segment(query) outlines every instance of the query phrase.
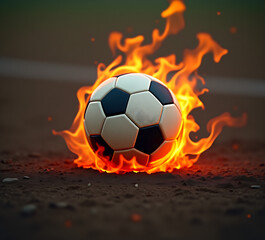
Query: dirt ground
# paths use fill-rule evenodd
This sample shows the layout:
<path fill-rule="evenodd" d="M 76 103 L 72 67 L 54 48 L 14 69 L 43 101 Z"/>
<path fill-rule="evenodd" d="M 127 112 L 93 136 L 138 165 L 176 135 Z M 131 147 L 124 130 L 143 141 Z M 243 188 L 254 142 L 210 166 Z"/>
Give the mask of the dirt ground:
<path fill-rule="evenodd" d="M 246 128 L 225 129 L 221 138 L 210 150 L 206 151 L 192 168 L 179 170 L 172 173 L 144 174 L 133 173 L 122 175 L 100 173 L 90 169 L 79 169 L 73 164 L 74 156 L 66 148 L 63 140 L 50 134 L 52 129 L 59 130 L 69 128 L 77 108 L 75 93 L 81 84 L 34 81 L 3 79 L 0 93 L 2 114 L 0 122 L 1 135 L 0 154 L 0 240 L 14 239 L 153 239 L 265 239 L 264 223 L 265 219 L 265 144 L 263 140 L 264 100 L 260 99 L 216 96 L 213 98 L 209 95 L 206 99 L 210 99 L 205 116 L 198 120 L 208 119 L 217 112 L 222 113 L 225 108 L 229 111 L 236 105 L 240 112 L 246 110 L 249 115 L 249 122 Z M 263 126 L 258 132 L 258 126 Z"/>
<path fill-rule="evenodd" d="M 253 145 L 241 143 L 231 143 L 226 145 L 217 146 L 204 154 L 198 162 L 191 169 L 184 169 L 170 173 L 162 173 L 150 175 L 144 174 L 130 174 L 120 175 L 101 173 L 93 170 L 79 169 L 72 163 L 73 155 L 61 152 L 33 153 L 1 151 L 1 178 L 14 177 L 18 181 L 1 183 L 0 194 L 0 226 L 1 239 L 137 239 L 264 239 L 265 235 L 264 227 L 265 215 L 265 174 L 264 145 Z"/>

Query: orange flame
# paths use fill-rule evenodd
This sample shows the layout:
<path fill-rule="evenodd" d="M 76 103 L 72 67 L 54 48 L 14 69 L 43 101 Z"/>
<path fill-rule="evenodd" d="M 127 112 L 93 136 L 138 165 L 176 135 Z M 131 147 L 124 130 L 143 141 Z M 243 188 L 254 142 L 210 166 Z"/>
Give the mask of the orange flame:
<path fill-rule="evenodd" d="M 205 108 L 199 97 L 199 96 L 208 91 L 206 88 L 200 91 L 196 90 L 196 85 L 199 80 L 204 84 L 204 79 L 197 72 L 203 57 L 208 53 L 212 53 L 215 62 L 219 62 L 222 56 L 229 52 L 216 43 L 208 33 L 201 33 L 197 34 L 198 42 L 198 46 L 193 50 L 185 49 L 182 62 L 176 64 L 176 56 L 172 54 L 168 56 L 155 59 L 153 63 L 147 57 L 155 52 L 161 45 L 167 36 L 177 33 L 184 28 L 184 23 L 183 12 L 187 9 L 181 0 L 172 0 L 168 8 L 161 13 L 162 18 L 166 18 L 166 25 L 163 33 L 161 35 L 158 29 L 154 29 L 152 35 L 152 43 L 143 46 L 144 37 L 140 35 L 133 38 L 125 38 L 123 43 L 123 35 L 118 32 L 112 32 L 109 37 L 109 45 L 114 57 L 119 50 L 124 55 L 118 55 L 113 62 L 106 66 L 102 63 L 97 66 L 98 77 L 93 86 L 89 86 L 81 87 L 76 94 L 79 101 L 79 109 L 70 130 L 58 132 L 52 131 L 56 135 L 60 135 L 64 138 L 69 149 L 79 157 L 74 161 L 78 167 L 91 168 L 110 173 L 123 173 L 131 171 L 152 173 L 157 172 L 171 172 L 175 169 L 179 169 L 183 167 L 191 167 L 198 159 L 201 153 L 210 148 L 214 141 L 221 132 L 224 126 L 243 126 L 246 122 L 246 113 L 239 118 L 232 118 L 229 113 L 225 113 L 209 121 L 207 129 L 210 133 L 208 137 L 195 142 L 190 139 L 190 132 L 197 132 L 200 128 L 193 117 L 190 113 L 195 108 Z M 168 153 L 162 158 L 149 162 L 146 167 L 137 162 L 135 157 L 129 160 L 121 156 L 118 162 L 114 162 L 98 157 L 98 152 L 105 150 L 100 148 L 96 153 L 92 150 L 87 141 L 86 135 L 83 123 L 83 117 L 89 97 L 99 84 L 111 77 L 129 72 L 146 73 L 159 79 L 167 85 L 174 93 L 180 105 L 182 113 L 182 130 L 179 137 L 175 141 L 171 149 L 164 149 Z M 167 82 L 168 73 L 175 73 Z"/>

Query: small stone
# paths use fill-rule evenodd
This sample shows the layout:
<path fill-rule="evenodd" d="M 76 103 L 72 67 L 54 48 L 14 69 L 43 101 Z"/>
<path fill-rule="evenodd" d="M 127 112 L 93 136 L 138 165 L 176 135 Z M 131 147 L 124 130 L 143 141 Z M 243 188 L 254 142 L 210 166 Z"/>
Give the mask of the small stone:
<path fill-rule="evenodd" d="M 134 185 L 135 188 L 138 188 L 139 186 L 136 182 Z"/>
<path fill-rule="evenodd" d="M 9 183 L 18 181 L 18 178 L 5 178 L 1 181 L 4 183 Z"/>
<path fill-rule="evenodd" d="M 128 199 L 135 197 L 134 196 L 134 195 L 129 193 L 127 193 L 123 196 Z"/>
<path fill-rule="evenodd" d="M 24 176 L 23 179 L 30 179 L 30 177 L 28 176 Z"/>
<path fill-rule="evenodd" d="M 21 215 L 24 216 L 30 216 L 35 214 L 37 208 L 36 205 L 32 204 L 27 204 L 29 205 L 25 205 L 21 210 Z"/>
<path fill-rule="evenodd" d="M 251 185 L 250 188 L 253 189 L 260 189 L 262 187 L 259 185 Z"/>
<path fill-rule="evenodd" d="M 196 185 L 196 182 L 195 181 L 191 179 L 186 179 L 188 180 L 182 181 L 184 186 L 192 186 Z"/>
<path fill-rule="evenodd" d="M 59 202 L 55 205 L 59 208 L 65 208 L 69 205 L 65 202 Z"/>
<path fill-rule="evenodd" d="M 93 184 L 90 183 L 88 183 L 87 186 L 89 187 Z"/>
<path fill-rule="evenodd" d="M 2 162 L 0 163 L 5 164 L 9 164 L 11 161 L 12 160 L 4 159 L 0 161 Z"/>
<path fill-rule="evenodd" d="M 98 209 L 94 207 L 93 206 L 90 210 L 91 214 L 97 214 L 98 213 Z"/>
<path fill-rule="evenodd" d="M 55 202 L 57 203 L 52 202 L 48 205 L 52 208 L 59 209 L 68 209 L 72 210 L 74 209 L 73 206 L 72 206 L 65 202 Z"/>
<path fill-rule="evenodd" d="M 151 205 L 147 203 L 146 203 L 142 205 L 144 206 L 143 207 L 147 209 L 151 209 Z"/>
<path fill-rule="evenodd" d="M 68 186 L 66 189 L 67 191 L 71 190 L 69 191 L 74 190 L 80 189 L 80 186 L 78 185 L 70 185 L 72 186 Z"/>

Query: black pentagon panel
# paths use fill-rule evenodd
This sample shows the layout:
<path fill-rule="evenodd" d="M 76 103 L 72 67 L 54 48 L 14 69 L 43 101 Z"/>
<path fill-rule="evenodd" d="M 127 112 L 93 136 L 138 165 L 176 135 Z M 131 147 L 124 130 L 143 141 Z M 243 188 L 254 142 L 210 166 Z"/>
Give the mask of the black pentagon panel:
<path fill-rule="evenodd" d="M 135 147 L 137 149 L 147 154 L 150 154 L 154 152 L 163 142 L 164 141 L 159 125 L 152 125 L 154 126 L 143 127 L 145 128 L 140 128 L 139 131 L 136 142 Z"/>
<path fill-rule="evenodd" d="M 100 148 L 98 147 L 104 147 L 104 151 L 103 152 L 101 151 L 98 152 L 100 156 L 102 156 L 111 160 L 114 152 L 112 148 L 108 145 L 100 135 L 94 135 L 90 136 L 90 142 L 89 140 L 91 146 L 95 152 Z"/>
<path fill-rule="evenodd" d="M 115 88 L 114 88 L 102 99 L 101 103 L 106 116 L 111 116 L 120 114 L 124 114 L 126 110 L 127 105 L 130 95 L 127 93 L 119 89 Z"/>
<path fill-rule="evenodd" d="M 167 87 L 166 87 L 159 83 L 155 81 L 152 81 L 150 85 L 149 91 L 164 105 L 168 104 L 172 104 L 173 103 L 173 99 L 171 94 Z"/>

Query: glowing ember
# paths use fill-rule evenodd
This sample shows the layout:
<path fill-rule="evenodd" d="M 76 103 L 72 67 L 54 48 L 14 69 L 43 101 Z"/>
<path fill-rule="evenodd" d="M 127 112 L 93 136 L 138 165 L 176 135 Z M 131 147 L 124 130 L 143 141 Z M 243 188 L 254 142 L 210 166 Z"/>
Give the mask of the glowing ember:
<path fill-rule="evenodd" d="M 195 49 L 184 51 L 182 62 L 176 64 L 176 58 L 174 54 L 164 57 L 157 58 L 154 62 L 150 61 L 147 57 L 155 52 L 161 45 L 167 36 L 177 33 L 184 28 L 184 24 L 183 13 L 186 8 L 183 2 L 179 0 L 173 0 L 168 8 L 161 13 L 162 18 L 166 18 L 166 25 L 163 33 L 161 35 L 158 29 L 154 29 L 152 35 L 152 43 L 143 46 L 144 37 L 140 35 L 133 38 L 125 38 L 123 42 L 123 35 L 118 32 L 112 32 L 109 37 L 109 46 L 114 55 L 118 51 L 124 54 L 116 57 L 113 62 L 106 66 L 100 62 L 98 66 L 98 77 L 93 86 L 89 86 L 83 87 L 78 90 L 77 95 L 79 102 L 79 110 L 70 129 L 60 132 L 52 131 L 56 135 L 60 135 L 64 138 L 69 149 L 79 157 L 75 161 L 78 167 L 91 168 L 110 173 L 123 173 L 131 171 L 152 173 L 157 172 L 171 172 L 175 169 L 179 169 L 183 167 L 191 167 L 198 159 L 201 153 L 210 148 L 215 139 L 221 133 L 223 126 L 241 126 L 245 124 L 247 115 L 243 114 L 241 118 L 232 118 L 229 113 L 225 113 L 217 117 L 210 120 L 207 125 L 209 136 L 195 142 L 190 139 L 190 132 L 197 132 L 200 128 L 193 117 L 190 113 L 195 108 L 205 108 L 199 97 L 199 96 L 208 91 L 206 88 L 200 91 L 196 89 L 197 81 L 204 83 L 204 79 L 198 75 L 197 70 L 201 63 L 203 56 L 212 51 L 214 61 L 219 62 L 222 56 L 228 53 L 228 51 L 215 42 L 209 34 L 205 33 L 197 33 L 198 45 Z M 101 83 L 107 79 L 114 76 L 132 72 L 148 74 L 157 78 L 166 84 L 174 93 L 180 105 L 183 119 L 183 128 L 181 135 L 166 156 L 161 159 L 151 162 L 146 166 L 141 165 L 133 158 L 129 161 L 121 155 L 120 164 L 116 165 L 108 160 L 98 157 L 98 152 L 94 153 L 87 141 L 86 135 L 83 123 L 85 109 L 91 94 L 98 86 Z M 175 74 L 167 82 L 168 73 Z M 98 151 L 105 150 L 100 148 Z"/>
<path fill-rule="evenodd" d="M 237 28 L 234 26 L 232 26 L 232 28 L 231 26 L 229 30 L 231 34 L 236 34 L 237 32 Z"/>

